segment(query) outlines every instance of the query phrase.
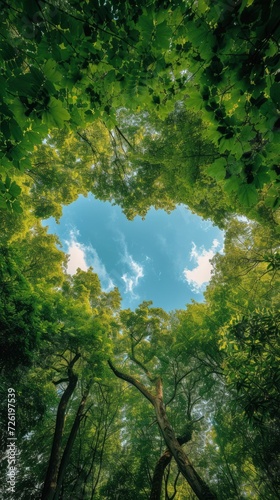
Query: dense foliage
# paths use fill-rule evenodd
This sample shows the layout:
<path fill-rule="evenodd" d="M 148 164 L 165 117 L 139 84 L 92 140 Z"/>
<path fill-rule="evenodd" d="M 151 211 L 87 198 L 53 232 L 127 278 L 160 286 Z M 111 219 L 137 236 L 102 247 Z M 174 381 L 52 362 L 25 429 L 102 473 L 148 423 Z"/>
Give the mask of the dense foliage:
<path fill-rule="evenodd" d="M 201 498 L 271 500 L 280 498 L 279 453 L 279 297 L 280 265 L 279 238 L 280 172 L 278 151 L 280 122 L 279 39 L 279 4 L 274 0 L 216 1 L 205 0 L 139 1 L 14 0 L 1 2 L 0 57 L 0 159 L 0 289 L 1 447 L 4 452 L 0 464 L 2 498 L 31 499 L 186 499 Z M 40 219 L 61 216 L 63 206 L 90 192 L 98 198 L 120 204 L 128 218 L 145 215 L 151 206 L 171 211 L 179 202 L 226 230 L 224 251 L 213 258 L 214 271 L 202 303 L 191 302 L 185 309 L 167 313 L 147 300 L 133 310 L 122 310 L 119 291 L 104 292 L 93 269 L 67 274 L 67 257 L 59 247 L 59 241 L 41 225 Z M 7 487 L 7 388 L 15 387 L 17 399 L 17 462 L 15 495 Z"/>
<path fill-rule="evenodd" d="M 146 2 L 109 2 L 103 5 L 98 2 L 49 2 L 44 0 L 28 2 L 23 1 L 6 3 L 2 1 L 1 55 L 3 62 L 1 77 L 1 112 L 3 116 L 1 131 L 1 157 L 3 173 L 15 168 L 21 171 L 30 168 L 33 148 L 54 128 L 68 127 L 76 132 L 100 118 L 110 128 L 117 125 L 119 108 L 152 113 L 163 119 L 172 110 L 175 102 L 181 100 L 188 109 L 201 110 L 201 115 L 207 129 L 206 137 L 216 153 L 208 166 L 206 175 L 213 179 L 232 201 L 226 208 L 234 212 L 236 203 L 246 214 L 253 207 L 268 217 L 279 205 L 278 181 L 279 167 L 275 157 L 279 140 L 279 118 L 280 86 L 278 70 L 279 64 L 279 7 L 276 1 L 219 2 L 214 5 L 209 1 L 200 1 L 198 5 L 178 0 L 170 3 Z M 17 183 L 4 176 L 1 183 L 2 206 L 20 210 L 17 199 L 20 192 Z M 192 154 L 199 155 L 196 142 Z"/>

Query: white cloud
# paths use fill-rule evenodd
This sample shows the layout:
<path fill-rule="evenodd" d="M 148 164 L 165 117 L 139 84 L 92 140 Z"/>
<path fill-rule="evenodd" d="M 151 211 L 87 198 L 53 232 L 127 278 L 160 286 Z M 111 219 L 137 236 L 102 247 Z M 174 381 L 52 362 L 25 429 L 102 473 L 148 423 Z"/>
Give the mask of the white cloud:
<path fill-rule="evenodd" d="M 77 237 L 80 233 L 77 231 L 70 231 L 70 241 L 65 241 L 68 248 L 67 251 L 69 257 L 67 265 L 67 272 L 72 275 L 75 274 L 76 270 L 79 268 L 85 271 L 89 268 L 86 262 L 86 250 L 84 246 L 77 241 Z"/>
<path fill-rule="evenodd" d="M 190 255 L 190 259 L 194 261 L 196 265 L 193 269 L 185 268 L 183 272 L 184 277 L 190 286 L 192 290 L 196 293 L 201 293 L 205 289 L 205 285 L 210 281 L 211 276 L 211 272 L 213 267 L 210 261 L 221 246 L 218 240 L 214 238 L 211 248 L 207 251 L 203 246 L 198 250 L 194 242 L 192 242 L 192 249 Z"/>
<path fill-rule="evenodd" d="M 130 293 L 134 299 L 138 297 L 134 292 L 135 286 L 136 288 L 138 284 L 140 279 L 144 277 L 144 268 L 140 264 L 136 262 L 130 254 L 129 254 L 124 240 L 123 239 L 124 251 L 123 261 L 128 267 L 128 271 L 121 276 L 121 278 L 125 284 L 125 293 Z"/>
<path fill-rule="evenodd" d="M 67 272 L 72 275 L 75 274 L 76 270 L 79 268 L 85 271 L 90 267 L 92 267 L 94 272 L 98 275 L 101 282 L 102 288 L 107 292 L 113 289 L 115 285 L 107 272 L 106 268 L 99 257 L 97 251 L 91 246 L 87 246 L 78 242 L 77 237 L 79 236 L 79 232 L 76 230 L 71 230 L 70 233 L 70 241 L 65 242 L 68 248 L 67 251 L 69 257 L 67 265 Z"/>

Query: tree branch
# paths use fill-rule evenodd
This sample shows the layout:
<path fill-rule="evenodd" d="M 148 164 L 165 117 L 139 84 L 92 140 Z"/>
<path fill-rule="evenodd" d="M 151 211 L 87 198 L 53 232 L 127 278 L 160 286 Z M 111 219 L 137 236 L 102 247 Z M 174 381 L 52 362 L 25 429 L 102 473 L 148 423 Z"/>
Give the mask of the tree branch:
<path fill-rule="evenodd" d="M 146 388 L 143 384 L 133 377 L 120 371 L 116 369 L 110 360 L 108 360 L 108 362 L 109 366 L 116 376 L 121 379 L 124 380 L 137 388 L 154 407 L 155 404 L 155 396 L 152 395 Z"/>
<path fill-rule="evenodd" d="M 207 485 L 195 470 L 188 457 L 182 448 L 167 417 L 162 395 L 162 382 L 159 377 L 157 381 L 157 397 L 153 396 L 146 388 L 145 386 L 133 377 L 117 370 L 109 359 L 108 363 L 115 375 L 133 385 L 149 400 L 154 407 L 158 424 L 166 444 L 171 454 L 174 458 L 180 471 L 187 481 L 196 495 L 201 500 L 216 500 L 216 496 L 211 491 Z"/>
<path fill-rule="evenodd" d="M 142 362 L 136 358 L 135 353 L 134 344 L 133 346 L 133 342 L 131 339 L 131 357 L 130 355 L 131 360 L 141 368 L 144 372 L 148 378 L 150 382 L 155 382 L 157 378 L 153 378 L 151 374 L 144 364 L 142 364 Z"/>

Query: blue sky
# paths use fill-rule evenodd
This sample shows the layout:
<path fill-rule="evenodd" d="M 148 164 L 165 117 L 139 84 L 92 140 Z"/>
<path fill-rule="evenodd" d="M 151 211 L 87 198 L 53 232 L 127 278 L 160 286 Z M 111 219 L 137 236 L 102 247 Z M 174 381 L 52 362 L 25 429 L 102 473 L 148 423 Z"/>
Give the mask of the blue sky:
<path fill-rule="evenodd" d="M 209 261 L 216 252 L 221 252 L 223 245 L 223 233 L 209 222 L 193 214 L 185 206 L 180 206 L 170 214 L 160 210 L 150 209 L 144 221 L 138 216 L 132 221 L 128 221 L 118 206 L 113 206 L 108 202 L 101 202 L 90 195 L 86 198 L 81 196 L 77 201 L 63 209 L 63 215 L 58 225 L 52 218 L 45 223 L 49 226 L 49 232 L 58 234 L 65 252 L 69 255 L 68 272 L 73 274 L 78 267 L 85 270 L 91 265 L 99 276 L 103 289 L 107 291 L 117 285 L 123 298 L 122 307 L 134 309 L 144 300 L 152 300 L 155 306 L 163 308 L 168 311 L 182 308 L 193 299 L 203 301 L 203 291 L 210 278 L 211 266 Z"/>

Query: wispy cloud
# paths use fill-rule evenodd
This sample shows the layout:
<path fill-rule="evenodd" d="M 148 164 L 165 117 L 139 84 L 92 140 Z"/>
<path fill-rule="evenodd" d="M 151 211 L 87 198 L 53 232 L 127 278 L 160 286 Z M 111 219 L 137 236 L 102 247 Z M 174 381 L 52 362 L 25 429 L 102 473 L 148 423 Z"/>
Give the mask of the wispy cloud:
<path fill-rule="evenodd" d="M 137 298 L 137 295 L 135 295 L 134 290 L 137 286 L 139 282 L 140 278 L 144 278 L 144 273 L 143 266 L 142 266 L 135 261 L 133 259 L 131 255 L 127 254 L 125 257 L 125 262 L 128 266 L 129 267 L 129 271 L 123 274 L 121 277 L 125 284 L 125 293 L 129 293 L 131 294 L 133 298 Z"/>
<path fill-rule="evenodd" d="M 208 231 L 213 227 L 212 222 L 208 220 L 201 220 L 200 225 L 201 229 L 202 229 L 207 232 Z"/>
<path fill-rule="evenodd" d="M 133 299 L 138 298 L 134 291 L 134 290 L 138 285 L 140 279 L 144 277 L 144 267 L 140 264 L 136 262 L 133 258 L 131 254 L 129 254 L 125 240 L 122 237 L 122 242 L 124 249 L 124 253 L 122 257 L 123 262 L 128 269 L 121 277 L 121 278 L 125 285 L 125 293 L 129 293 Z"/>
<path fill-rule="evenodd" d="M 70 230 L 70 240 L 65 242 L 67 246 L 67 252 L 69 256 L 67 267 L 67 272 L 72 275 L 75 274 L 76 270 L 79 268 L 85 271 L 90 267 L 92 267 L 94 272 L 98 275 L 101 282 L 102 288 L 107 292 L 113 289 L 115 285 L 114 284 L 107 271 L 105 266 L 99 257 L 97 252 L 91 245 L 87 246 L 79 242 L 78 241 L 79 231 L 75 230 Z"/>
<path fill-rule="evenodd" d="M 198 249 L 193 241 L 192 244 L 192 249 L 190 255 L 190 260 L 194 261 L 196 265 L 193 269 L 185 268 L 183 272 L 183 276 L 190 286 L 193 292 L 197 293 L 201 293 L 205 288 L 206 284 L 210 281 L 212 268 L 213 267 L 210 261 L 218 251 L 219 249 L 222 250 L 222 246 L 217 239 L 214 239 L 211 248 L 207 251 L 204 246 L 203 246 Z"/>

